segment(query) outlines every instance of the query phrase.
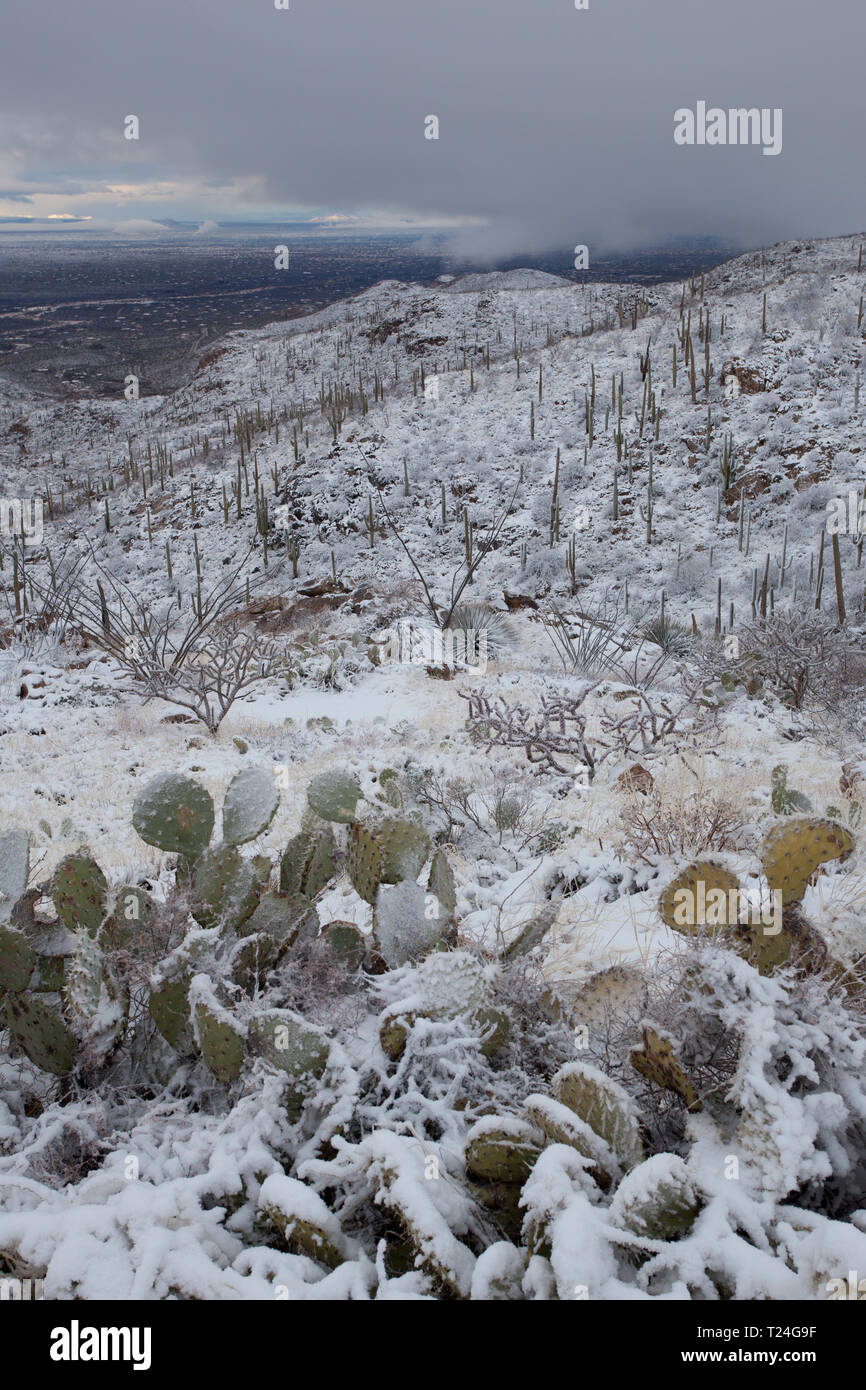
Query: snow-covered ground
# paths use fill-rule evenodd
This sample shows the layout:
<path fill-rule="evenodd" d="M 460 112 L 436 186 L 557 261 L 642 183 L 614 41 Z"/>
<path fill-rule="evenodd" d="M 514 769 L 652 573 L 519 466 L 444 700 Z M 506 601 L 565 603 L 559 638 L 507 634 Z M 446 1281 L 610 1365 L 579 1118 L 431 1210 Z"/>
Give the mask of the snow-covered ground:
<path fill-rule="evenodd" d="M 0 832 L 23 825 L 31 836 L 31 884 L 47 884 L 63 857 L 83 851 L 98 860 L 112 889 L 137 880 L 161 903 L 172 894 L 172 860 L 137 836 L 130 813 L 142 786 L 158 772 L 183 772 L 205 784 L 218 806 L 233 776 L 251 765 L 274 771 L 281 807 L 252 847 L 273 861 L 305 824 L 307 784 L 330 769 L 357 776 L 370 816 L 387 806 L 381 772 L 393 769 L 403 809 L 446 847 L 455 881 L 457 944 L 496 977 L 498 952 L 547 911 L 530 960 L 555 1028 L 578 1026 L 571 1011 L 600 971 L 623 968 L 633 997 L 683 946 L 658 913 L 659 891 L 704 847 L 694 839 L 652 847 L 634 829 L 648 790 L 628 786 L 629 769 L 644 768 L 659 815 L 681 825 L 702 798 L 724 802 L 733 829 L 709 856 L 757 884 L 760 841 L 774 821 L 773 769 L 785 764 L 788 786 L 853 830 L 854 849 L 806 890 L 804 913 L 847 965 L 866 947 L 861 920 L 866 855 L 855 802 L 866 751 L 857 723 L 788 707 L 770 687 L 723 681 L 707 664 L 723 643 L 733 671 L 761 607 L 814 614 L 820 553 L 827 552 L 820 611 L 838 618 L 826 504 L 864 490 L 860 236 L 780 246 L 729 263 L 686 285 L 580 287 L 533 270 L 472 276 L 434 288 L 387 282 L 308 318 L 230 335 L 176 396 L 64 404 L 0 384 L 4 498 L 45 498 L 42 542 L 25 547 L 24 571 L 41 587 L 78 557 L 82 590 L 96 602 L 96 578 L 109 574 L 154 612 L 193 610 L 197 557 L 205 595 L 245 558 L 254 589 L 239 607 L 246 629 L 278 648 L 284 668 L 238 698 L 214 735 L 160 698 L 144 701 L 115 661 L 73 630 L 18 640 L 8 538 L 2 577 L 10 611 L 0 679 Z M 623 1217 L 602 1207 L 578 1145 L 554 1141 L 533 1169 L 526 1209 L 547 1235 L 501 1250 L 463 1188 L 424 1183 L 424 1154 L 457 1175 L 466 1132 L 452 1105 L 471 1044 L 449 1077 L 444 1022 L 409 1063 L 430 1104 L 397 1102 L 371 1018 L 349 1029 L 318 1014 L 332 1038 L 331 1071 L 300 1130 L 286 1119 L 277 1075 L 257 1061 L 228 1092 L 180 1062 L 174 1079 L 114 1074 L 115 1098 L 63 1093 L 15 1059 L 0 1059 L 0 1270 L 45 1276 L 47 1297 L 131 1297 L 303 1297 L 563 1297 L 573 1281 L 602 1297 L 822 1297 L 820 1282 L 866 1261 L 866 1216 L 791 1198 L 846 1166 L 829 1140 L 831 1101 L 793 1158 L 803 1113 L 761 1088 L 755 1019 L 778 1020 L 780 1047 L 810 1049 L 774 978 L 734 979 L 717 960 L 707 968 L 751 1059 L 731 1086 L 764 1095 L 780 1158 L 763 1157 L 737 1199 L 715 1168 L 739 1143 L 699 1115 L 679 1148 L 704 1196 L 695 1259 L 728 1232 L 718 1277 L 622 1272 L 602 1227 Z M 529 762 L 523 749 L 474 742 L 467 729 L 469 691 L 537 711 L 544 697 L 582 694 L 581 672 L 565 672 L 546 628 L 559 611 L 576 634 L 589 617 L 609 622 L 637 663 L 630 676 L 609 661 L 587 699 L 592 737 L 629 704 L 656 647 L 635 637 L 662 614 L 682 628 L 680 646 L 647 688 L 657 710 L 690 687 L 695 699 L 662 742 L 611 751 L 586 786 L 572 757 L 564 771 Z M 386 631 L 427 621 L 424 584 L 443 613 L 467 567 L 492 536 L 495 542 L 461 597 L 502 615 L 504 636 L 480 673 L 381 660 Z M 419 1268 L 398 1274 L 375 1244 L 391 1234 L 348 1219 L 365 1186 L 388 1195 Z M 863 630 L 866 581 L 855 534 L 838 537 L 847 631 L 855 647 Z M 271 1241 L 280 1201 L 339 1246 L 340 1258 L 317 1263 L 300 1238 L 283 1253 Z M 319 919 L 372 928 L 374 913 L 342 872 L 319 900 Z M 501 1074 L 486 1105 L 519 1111 L 533 1067 L 522 1058 L 512 1094 Z M 314 1196 L 342 1183 L 342 1225 L 331 1229 Z M 417 997 L 398 969 L 383 977 L 384 1003 Z M 858 1124 L 866 1108 L 853 1083 L 843 1096 Z M 745 1203 L 763 1233 L 744 1248 Z M 417 1121 L 421 1167 L 404 1147 Z M 484 1096 L 470 1093 L 468 1119 L 485 1113 Z M 677 1263 L 646 1239 L 661 1272 Z M 851 1036 L 842 1069 L 866 1047 Z M 133 1154 L 138 1182 L 122 1172 Z"/>

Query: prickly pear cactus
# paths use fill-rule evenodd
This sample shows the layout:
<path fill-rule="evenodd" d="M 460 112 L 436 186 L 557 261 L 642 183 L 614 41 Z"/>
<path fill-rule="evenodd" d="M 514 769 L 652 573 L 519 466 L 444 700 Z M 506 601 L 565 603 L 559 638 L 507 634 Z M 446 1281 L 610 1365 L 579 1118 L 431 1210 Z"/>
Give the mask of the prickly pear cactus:
<path fill-rule="evenodd" d="M 609 1018 L 622 1015 L 646 997 L 646 980 L 641 971 L 632 967 L 616 965 L 595 972 L 578 991 L 570 1008 L 570 1018 L 576 1028 L 584 1026 L 590 1031 L 603 1028 Z"/>
<path fill-rule="evenodd" d="M 772 828 L 765 837 L 761 850 L 761 860 L 767 880 L 772 890 L 781 892 L 784 906 L 802 900 L 810 878 L 820 865 L 844 856 L 853 849 L 854 841 L 850 831 L 831 820 L 803 817 L 782 823 Z"/>
<path fill-rule="evenodd" d="M 524 1301 L 526 1297 L 523 1290 L 526 1254 L 513 1241 L 519 1237 L 522 1224 L 523 1213 L 519 1205 L 519 1193 L 518 1189 L 513 1236 L 506 1231 L 506 1238 L 495 1242 L 484 1250 L 478 1259 L 473 1276 L 471 1295 L 473 1301 Z M 472 1195 L 486 1205 L 476 1188 L 470 1188 Z"/>
<path fill-rule="evenodd" d="M 430 845 L 429 838 L 423 828 L 411 822 L 392 819 L 383 821 L 374 832 L 382 850 L 381 873 L 381 883 L 392 885 L 407 880 L 416 880 L 429 855 Z"/>
<path fill-rule="evenodd" d="M 787 783 L 788 767 L 784 764 L 780 764 L 772 769 L 771 780 L 772 787 L 771 798 L 774 813 L 778 816 L 793 814 L 795 811 L 810 812 L 813 808 L 809 798 L 797 791 L 788 787 Z"/>
<path fill-rule="evenodd" d="M 699 1111 L 703 1108 L 692 1084 L 674 1053 L 672 1038 L 658 1032 L 652 1026 L 646 1025 L 642 1028 L 643 1042 L 641 1046 L 632 1050 L 629 1059 L 633 1068 L 640 1074 L 661 1088 L 673 1091 L 681 1097 L 690 1111 Z"/>
<path fill-rule="evenodd" d="M 315 897 L 336 874 L 336 844 L 330 824 L 315 830 L 303 830 L 290 841 L 281 858 L 280 879 L 280 892 L 288 894 L 302 895 L 310 899 Z"/>
<path fill-rule="evenodd" d="M 309 832 L 302 831 L 289 841 L 281 857 L 279 887 L 282 894 L 301 894 L 303 890 L 304 873 L 313 837 Z"/>
<path fill-rule="evenodd" d="M 362 825 L 355 823 L 349 827 L 346 856 L 346 869 L 353 886 L 360 896 L 371 905 L 375 904 L 377 892 L 381 881 L 381 848 L 376 838 Z"/>
<path fill-rule="evenodd" d="M 107 881 L 99 866 L 93 859 L 83 855 L 71 855 L 63 859 L 56 869 L 52 881 L 52 896 L 59 918 L 71 930 L 82 928 L 95 937 L 106 915 L 108 894 Z"/>
<path fill-rule="evenodd" d="M 757 910 L 747 923 L 740 923 L 730 943 L 736 951 L 755 966 L 762 975 L 768 975 L 788 964 L 792 960 L 794 942 L 789 931 L 779 922 L 764 922 Z"/>
<path fill-rule="evenodd" d="M 359 969 L 365 957 L 366 951 L 366 944 L 363 933 L 352 923 L 335 920 L 326 924 L 322 929 L 322 940 L 340 961 L 350 969 Z"/>
<path fill-rule="evenodd" d="M 99 1008 L 103 984 L 104 956 L 98 942 L 86 932 L 76 933 L 77 939 L 76 949 L 66 967 L 64 997 L 69 1016 L 74 1023 L 85 1026 L 94 1018 Z"/>
<path fill-rule="evenodd" d="M 464 1158 L 467 1170 L 476 1179 L 506 1182 L 524 1182 L 543 1147 L 538 1132 L 532 1125 L 515 1117 L 484 1116 L 473 1125 L 467 1136 Z"/>
<path fill-rule="evenodd" d="M 316 911 L 307 898 L 288 895 L 264 894 L 252 915 L 240 927 L 241 934 L 263 934 L 271 938 L 279 948 L 289 947 L 297 938 L 312 939 L 319 933 L 319 919 Z"/>
<path fill-rule="evenodd" d="M 98 942 L 84 930 L 77 934 L 76 950 L 68 961 L 65 973 L 63 994 L 67 1019 L 79 1045 L 79 1056 L 83 1064 L 90 1067 L 103 1065 L 120 1044 L 126 1032 L 130 1002 L 128 990 L 120 986 L 110 967 Z"/>
<path fill-rule="evenodd" d="M 262 1058 L 272 1067 L 286 1073 L 290 1083 L 284 1093 L 284 1103 L 289 1120 L 294 1123 L 301 1117 L 306 1099 L 315 1090 L 315 1083 L 325 1070 L 330 1054 L 330 1042 L 326 1035 L 301 1017 L 287 1010 L 271 1010 L 251 1018 L 248 1030 L 248 1044 L 251 1052 Z"/>
<path fill-rule="evenodd" d="M 256 933 L 245 936 L 234 944 L 229 954 L 229 971 L 233 980 L 248 993 L 263 989 L 270 972 L 276 964 L 280 949 L 273 937 L 264 933 Z"/>
<path fill-rule="evenodd" d="M 414 1022 L 414 1014 L 406 1014 L 399 1006 L 394 1009 L 386 1011 L 380 1018 L 379 1029 L 380 1044 L 385 1055 L 392 1061 L 397 1062 L 405 1050 L 410 1030 Z"/>
<path fill-rule="evenodd" d="M 605 1190 L 622 1175 L 622 1165 L 608 1143 L 585 1121 L 568 1106 L 547 1095 L 536 1093 L 527 1097 L 524 1103 L 524 1113 L 528 1121 L 543 1133 L 548 1143 L 565 1145 L 574 1149 L 591 1163 L 590 1175 Z"/>
<path fill-rule="evenodd" d="M 279 806 L 280 798 L 274 777 L 263 769 L 250 768 L 239 772 L 232 780 L 226 792 L 222 810 L 222 826 L 223 838 L 226 843 L 235 846 L 243 844 L 255 838 L 268 828 Z"/>
<path fill-rule="evenodd" d="M 261 885 L 250 862 L 242 857 L 237 849 L 230 845 L 221 845 L 204 852 L 198 860 L 193 873 L 191 910 L 198 923 L 207 928 L 218 926 L 237 929 L 253 914 L 261 895 Z"/>
<path fill-rule="evenodd" d="M 336 847 L 333 833 L 330 826 L 326 826 L 314 836 L 304 867 L 301 890 L 306 898 L 314 899 L 334 877 L 336 872 Z"/>
<path fill-rule="evenodd" d="M 265 853 L 251 856 L 250 861 L 257 879 L 261 884 L 264 889 L 269 885 L 273 864 L 271 857 Z"/>
<path fill-rule="evenodd" d="M 374 934 L 379 951 L 389 968 L 393 969 L 408 962 L 418 962 L 440 942 L 443 925 L 437 915 L 428 915 L 427 895 L 413 880 L 406 880 L 393 885 L 383 884 L 379 890 L 374 911 Z"/>
<path fill-rule="evenodd" d="M 190 1001 L 192 1005 L 195 1030 L 203 1059 L 210 1070 L 219 1081 L 229 1083 L 239 1076 L 246 1054 L 246 1045 L 244 1033 L 234 1016 L 226 1009 L 219 1005 L 207 976 L 199 975 L 192 980 L 190 987 Z"/>
<path fill-rule="evenodd" d="M 481 1053 L 488 1057 L 495 1057 L 506 1044 L 511 1030 L 511 1019 L 506 1011 L 492 1007 L 478 1009 L 474 1016 L 474 1021 L 478 1028 L 481 1038 Z"/>
<path fill-rule="evenodd" d="M 196 1046 L 191 1021 L 189 996 L 191 980 L 190 974 L 184 974 L 165 982 L 152 991 L 149 1000 L 149 1011 L 158 1030 L 168 1043 L 182 1056 L 195 1054 Z"/>
<path fill-rule="evenodd" d="M 346 1242 L 336 1216 L 313 1190 L 300 1181 L 280 1173 L 274 1173 L 265 1179 L 260 1191 L 258 1205 L 280 1233 L 290 1252 L 306 1256 L 333 1269 L 340 1265 L 346 1257 Z"/>
<path fill-rule="evenodd" d="M 506 959 L 512 959 L 527 954 L 539 945 L 556 919 L 559 909 L 558 904 L 545 904 L 537 915 L 532 918 L 519 929 L 514 937 L 509 943 L 504 953 Z"/>
<path fill-rule="evenodd" d="M 214 805 L 210 794 L 194 779 L 179 773 L 162 773 L 152 778 L 137 796 L 133 806 L 132 819 L 135 830 L 145 842 L 169 853 L 176 853 L 189 860 L 195 860 L 209 844 L 215 821 Z"/>
<path fill-rule="evenodd" d="M 700 861 L 686 867 L 671 883 L 661 897 L 659 911 L 666 924 L 674 930 L 687 934 L 698 934 L 706 927 L 725 929 L 728 925 L 730 893 L 739 891 L 739 880 L 731 871 L 711 861 Z"/>
<path fill-rule="evenodd" d="M 356 805 L 362 794 L 360 784 L 355 776 L 336 770 L 330 770 L 315 777 L 308 787 L 307 796 L 309 805 L 314 812 L 324 820 L 348 824 L 354 820 Z"/>
<path fill-rule="evenodd" d="M 457 903 L 454 874 L 444 847 L 439 847 L 433 856 L 428 882 L 428 889 L 438 900 L 446 916 L 452 917 L 456 911 Z"/>
<path fill-rule="evenodd" d="M 523 1184 L 519 1182 L 479 1181 L 467 1182 L 466 1187 L 470 1195 L 487 1214 L 491 1225 L 506 1239 L 489 1248 L 498 1249 L 507 1242 L 519 1242 L 525 1212 L 520 1204 Z M 502 1299 L 512 1298 L 521 1299 L 520 1280 L 511 1292 L 506 1292 L 506 1286 L 500 1284 L 500 1293 L 487 1292 L 483 1297 Z M 477 1297 L 475 1280 L 473 1279 L 473 1300 Z M 488 1287 L 495 1287 L 498 1282 L 494 1279 Z M 512 1243 L 511 1248 L 517 1254 L 516 1248 Z"/>
<path fill-rule="evenodd" d="M 389 804 L 397 809 L 403 809 L 403 798 L 399 783 L 399 775 L 395 769 L 385 768 L 379 776 L 379 782 L 384 798 Z"/>
<path fill-rule="evenodd" d="M 5 1000 L 5 1024 L 14 1040 L 23 1050 L 34 1064 L 53 1075 L 63 1075 L 71 1070 L 75 1060 L 76 1046 L 74 1037 L 58 1014 L 42 1000 L 29 992 L 7 993 Z"/>
<path fill-rule="evenodd" d="M 690 865 L 677 876 L 661 896 L 660 913 L 669 927 L 687 934 L 698 934 L 706 928 L 719 929 L 725 943 L 754 965 L 765 976 L 791 963 L 808 972 L 823 968 L 828 949 L 818 934 L 796 915 L 810 877 L 822 863 L 845 856 L 854 846 L 851 832 L 831 820 L 802 817 L 781 822 L 772 828 L 763 841 L 761 856 L 765 875 L 774 896 L 770 917 L 766 901 L 751 906 L 733 874 L 718 864 L 706 861 Z M 783 790 L 783 765 L 773 771 L 777 790 Z"/>
<path fill-rule="evenodd" d="M 26 890 L 29 873 L 29 837 L 24 829 L 12 829 L 0 835 L 0 924 L 9 921 L 13 904 L 20 899 Z"/>
<path fill-rule="evenodd" d="M 643 1159 L 643 1147 L 639 1131 L 637 1113 L 630 1098 L 624 1089 L 598 1069 L 581 1062 L 573 1062 L 565 1065 L 553 1078 L 551 1088 L 554 1097 L 585 1121 L 609 1146 L 616 1156 L 623 1169 L 628 1170 Z"/>
<path fill-rule="evenodd" d="M 632 1170 L 619 1185 L 611 1206 L 611 1217 L 614 1223 L 641 1237 L 665 1241 L 675 1240 L 687 1234 L 693 1225 L 700 1208 L 700 1200 L 682 1157 L 668 1153 L 660 1153 L 651 1156 Z"/>
<path fill-rule="evenodd" d="M 64 955 L 39 954 L 36 959 L 36 972 L 30 984 L 30 990 L 35 993 L 44 993 L 53 994 L 62 993 L 65 983 L 65 972 L 69 957 Z"/>
<path fill-rule="evenodd" d="M 318 1078 L 325 1071 L 330 1051 L 330 1042 L 324 1033 L 291 1011 L 274 1009 L 254 1016 L 248 1025 L 248 1045 L 252 1053 L 265 1059 L 271 1066 L 285 1072 L 294 1079 L 306 1077 Z"/>
<path fill-rule="evenodd" d="M 412 1263 L 425 1271 L 437 1286 L 456 1298 L 465 1299 L 469 1297 L 475 1258 L 469 1247 L 455 1237 L 454 1228 L 468 1230 L 474 1213 L 471 1200 L 456 1184 L 449 1184 L 449 1220 L 444 1218 L 429 1190 L 437 1185 L 424 1179 L 426 1160 L 423 1149 L 415 1139 L 375 1130 L 363 1140 L 367 1158 L 368 1170 L 377 1182 L 376 1200 L 395 1220 L 412 1249 Z"/>
<path fill-rule="evenodd" d="M 452 1019 L 468 1014 L 494 1051 L 503 1042 L 507 1032 L 507 1022 L 500 1018 L 495 1021 L 493 1031 L 500 1030 L 498 1038 L 489 1037 L 495 1011 L 491 1010 L 482 965 L 468 952 L 460 950 L 431 953 L 425 958 L 413 976 L 411 1002 L 408 1008 L 399 1002 L 391 1005 L 380 1017 L 379 1037 L 384 1052 L 392 1060 L 398 1060 L 404 1051 L 410 1030 L 417 1016 L 438 1020 Z"/>
<path fill-rule="evenodd" d="M 416 984 L 424 1016 L 437 1019 L 455 1018 L 463 1014 L 474 1015 L 488 1003 L 488 997 L 483 968 L 479 961 L 466 950 L 454 950 L 429 955 L 417 969 Z"/>
<path fill-rule="evenodd" d="M 19 931 L 0 927 L 0 991 L 20 992 L 27 989 L 36 966 L 37 958 L 36 953 L 24 935 Z"/>
<path fill-rule="evenodd" d="M 151 920 L 154 910 L 154 904 L 147 892 L 139 886 L 126 884 L 117 890 L 112 910 L 101 926 L 98 938 L 103 949 L 110 951 L 132 949 L 141 932 Z"/>

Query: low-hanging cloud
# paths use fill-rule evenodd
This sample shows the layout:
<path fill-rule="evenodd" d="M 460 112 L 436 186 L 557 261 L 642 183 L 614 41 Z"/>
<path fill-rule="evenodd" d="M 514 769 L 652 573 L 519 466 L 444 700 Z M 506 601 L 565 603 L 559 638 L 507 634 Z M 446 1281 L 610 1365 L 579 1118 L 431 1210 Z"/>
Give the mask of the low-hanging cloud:
<path fill-rule="evenodd" d="M 481 221 L 454 234 L 466 255 L 480 259 L 583 243 L 609 249 L 706 234 L 744 243 L 857 230 L 866 224 L 862 161 L 862 65 L 866 20 L 861 0 L 742 0 L 591 0 L 585 11 L 558 0 L 294 0 L 282 11 L 269 0 L 149 0 L 145 6 L 118 6 L 115 0 L 45 0 L 38 6 L 18 6 L 6 22 L 0 110 L 4 182 L 13 189 L 42 170 L 99 190 L 98 215 L 206 219 L 296 208 L 351 218 L 370 209 L 410 210 L 414 218 Z M 673 113 L 700 101 L 719 107 L 782 108 L 785 148 L 772 160 L 755 147 L 676 146 Z M 176 190 L 135 197 L 135 180 Z M 124 119 L 139 117 L 140 140 L 123 139 Z M 425 117 L 439 118 L 439 140 L 425 139 Z M 114 182 L 123 182 L 124 198 L 112 204 Z"/>

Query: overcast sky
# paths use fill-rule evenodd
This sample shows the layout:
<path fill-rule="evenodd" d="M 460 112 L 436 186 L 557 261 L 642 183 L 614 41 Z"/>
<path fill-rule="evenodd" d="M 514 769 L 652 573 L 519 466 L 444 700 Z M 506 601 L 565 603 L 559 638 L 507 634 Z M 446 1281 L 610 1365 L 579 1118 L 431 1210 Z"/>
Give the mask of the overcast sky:
<path fill-rule="evenodd" d="M 863 0 L 593 0 L 580 12 L 571 0 L 291 0 L 287 11 L 257 0 L 0 0 L 0 218 L 92 217 L 93 227 L 171 218 L 193 221 L 330 217 L 363 223 L 449 225 L 482 257 L 584 243 L 602 249 L 661 242 L 674 235 L 710 235 L 745 244 L 858 231 L 866 227 L 864 151 L 866 8 Z M 674 142 L 674 111 L 700 102 L 719 107 L 783 108 L 783 152 L 765 157 L 760 147 L 679 147 Z M 123 139 L 124 117 L 140 119 L 140 140 Z M 427 115 L 439 116 L 440 139 L 424 139 Z"/>

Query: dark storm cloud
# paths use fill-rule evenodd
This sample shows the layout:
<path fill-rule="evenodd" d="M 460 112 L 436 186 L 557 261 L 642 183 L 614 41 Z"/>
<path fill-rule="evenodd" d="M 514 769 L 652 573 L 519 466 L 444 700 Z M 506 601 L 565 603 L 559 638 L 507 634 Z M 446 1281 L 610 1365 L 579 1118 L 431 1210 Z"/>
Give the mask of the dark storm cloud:
<path fill-rule="evenodd" d="M 272 0 L 17 1 L 5 16 L 0 93 L 4 133 L 30 169 L 100 170 L 102 179 L 181 179 L 212 187 L 251 176 L 261 179 L 257 203 L 354 211 L 367 208 L 485 218 L 491 226 L 471 233 L 480 255 L 579 243 L 612 245 L 699 233 L 750 241 L 855 230 L 866 225 L 862 145 L 865 12 L 860 0 L 591 0 L 586 12 L 563 0 L 291 0 L 289 11 L 276 10 Z M 702 100 L 717 107 L 783 108 L 784 142 L 781 156 L 766 159 L 756 147 L 679 147 L 674 144 L 674 111 Z M 123 117 L 135 113 L 141 120 L 141 142 L 122 140 Z M 424 140 L 424 117 L 434 113 L 441 122 L 439 141 Z M 200 213 L 212 216 L 218 204 L 201 201 Z"/>

